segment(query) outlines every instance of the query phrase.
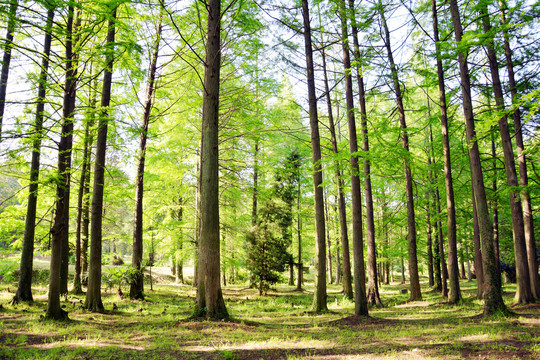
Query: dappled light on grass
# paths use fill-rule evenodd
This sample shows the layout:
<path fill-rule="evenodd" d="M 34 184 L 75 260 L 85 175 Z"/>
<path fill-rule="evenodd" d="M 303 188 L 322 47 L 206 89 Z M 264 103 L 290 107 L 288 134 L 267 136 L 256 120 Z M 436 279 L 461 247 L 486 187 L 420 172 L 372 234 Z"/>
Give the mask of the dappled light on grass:
<path fill-rule="evenodd" d="M 424 288 L 423 301 L 406 302 L 407 296 L 400 293 L 401 285 L 382 286 L 381 293 L 385 308 L 370 308 L 370 317 L 352 317 L 354 304 L 340 293 L 341 285 L 329 285 L 328 307 L 330 311 L 320 314 L 310 313 L 312 297 L 309 287 L 305 292 L 295 292 L 293 287 L 283 286 L 265 296 L 259 296 L 257 291 L 240 286 L 226 287 L 223 292 L 232 320 L 222 322 L 196 321 L 188 320 L 193 311 L 195 291 L 193 287 L 154 283 L 154 291 L 146 290 L 146 301 L 134 301 L 120 297 L 113 291 L 104 291 L 103 298 L 106 312 L 102 314 L 94 313 L 82 309 L 83 296 L 70 296 L 62 304 L 72 320 L 64 323 L 38 320 L 48 305 L 42 298 L 46 292 L 45 288 L 36 289 L 38 300 L 32 304 L 6 305 L 13 294 L 0 286 L 0 303 L 5 307 L 0 313 L 0 358 L 19 359 L 76 358 L 82 354 L 93 359 L 116 358 L 119 354 L 128 359 L 372 359 L 511 359 L 514 355 L 522 360 L 540 358 L 540 306 L 516 307 L 517 316 L 512 318 L 484 319 L 476 316 L 482 312 L 481 302 L 470 296 L 457 306 L 448 305 L 440 295 Z M 511 302 L 513 294 L 509 291 L 506 301 Z"/>

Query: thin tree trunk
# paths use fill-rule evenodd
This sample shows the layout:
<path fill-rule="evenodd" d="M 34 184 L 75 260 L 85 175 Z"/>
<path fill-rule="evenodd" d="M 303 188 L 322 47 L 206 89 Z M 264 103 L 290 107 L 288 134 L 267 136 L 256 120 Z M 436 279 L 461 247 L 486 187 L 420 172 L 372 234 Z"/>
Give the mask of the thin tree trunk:
<path fill-rule="evenodd" d="M 178 209 L 176 212 L 176 218 L 179 224 L 179 234 L 177 244 L 177 249 L 180 254 L 175 254 L 174 263 L 175 269 L 176 283 L 184 284 L 183 267 L 183 259 L 182 255 L 184 238 L 183 229 L 183 219 L 184 201 L 182 196 L 179 196 L 178 201 Z"/>
<path fill-rule="evenodd" d="M 50 273 L 49 282 L 48 305 L 45 317 L 56 320 L 62 320 L 67 319 L 67 313 L 60 306 L 60 280 L 62 249 L 62 239 L 54 234 L 54 227 L 51 230 L 52 237 L 51 242 L 51 252 Z M 47 64 L 49 55 L 54 13 L 55 10 L 53 4 L 47 3 L 48 9 L 45 42 L 45 48 L 49 46 L 49 50 L 44 51 L 44 60 L 43 64 L 45 64 L 45 58 L 47 58 Z M 40 78 L 40 87 L 45 85 L 46 79 L 46 75 Z M 43 88 L 43 97 L 39 96 L 40 99 L 44 99 L 45 91 Z M 42 72 L 45 71 L 47 66 L 42 67 Z M 39 110 L 43 113 L 43 107 Z"/>
<path fill-rule="evenodd" d="M 412 174 L 409 162 L 409 145 L 408 132 L 405 117 L 405 110 L 403 104 L 403 100 L 396 66 L 393 57 L 390 40 L 390 35 L 386 21 L 383 7 L 381 2 L 379 2 L 379 11 L 385 33 L 384 40 L 388 56 L 394 89 L 396 97 L 400 122 L 402 142 L 403 147 L 406 153 L 405 157 L 403 161 L 405 171 L 407 202 L 408 234 L 409 273 L 410 281 L 410 301 L 422 299 L 419 280 L 417 255 L 415 215 L 413 185 Z"/>
<path fill-rule="evenodd" d="M 11 0 L 10 2 L 8 14 L 8 20 L 5 40 L 3 46 L 3 51 L 2 66 L 0 72 L 0 141 L 1 143 L 2 127 L 4 114 L 7 89 L 7 85 L 10 67 L 11 55 L 12 49 L 14 45 L 13 43 L 14 33 L 17 21 L 16 14 L 18 6 L 18 0 Z"/>
<path fill-rule="evenodd" d="M 523 208 L 524 226 L 524 232 L 527 254 L 527 260 L 529 272 L 532 296 L 537 300 L 540 300 L 540 279 L 538 273 L 538 268 L 536 243 L 534 235 L 534 220 L 532 214 L 532 207 L 530 195 L 528 189 L 528 178 L 525 151 L 522 132 L 522 125 L 519 107 L 516 106 L 512 114 L 514 127 L 517 151 L 517 157 L 519 169 L 519 182 L 522 189 L 520 193 Z M 510 90 L 513 104 L 518 104 L 518 96 L 511 50 L 509 40 L 508 30 L 503 26 L 504 44 L 506 63 L 508 74 Z M 506 18 L 504 10 L 506 7 L 504 0 L 500 0 L 501 16 L 502 25 L 506 24 Z M 496 241 L 496 252 L 498 256 L 498 235 Z"/>
<path fill-rule="evenodd" d="M 107 133 L 109 118 L 109 109 L 111 97 L 112 77 L 114 58 L 115 25 L 116 21 L 117 7 L 111 9 L 108 27 L 106 45 L 106 67 L 104 71 L 101 105 L 101 111 L 98 123 L 98 132 L 96 142 L 96 150 L 94 172 L 94 177 L 91 212 L 91 237 L 88 282 L 88 287 L 85 304 L 85 308 L 97 312 L 102 312 L 104 309 L 101 297 L 102 234 L 103 206 L 105 163 L 105 159 L 107 140 Z"/>
<path fill-rule="evenodd" d="M 504 156 L 504 160 L 508 186 L 514 189 L 519 186 L 518 175 L 516 171 L 513 148 L 506 113 L 505 114 L 504 96 L 500 79 L 498 65 L 493 38 L 489 37 L 492 29 L 487 9 L 483 4 L 480 10 L 484 32 L 488 36 L 486 45 L 496 106 L 503 115 L 499 118 L 498 122 Z M 514 249 L 517 277 L 517 289 L 515 299 L 518 304 L 527 304 L 534 301 L 534 297 L 532 292 L 529 268 L 527 257 L 527 247 L 525 237 L 525 233 L 523 215 L 523 209 L 521 203 L 521 199 L 518 193 L 514 191 L 509 194 L 510 200 L 512 219 L 514 243 Z M 533 257 L 537 257 L 536 252 Z"/>
<path fill-rule="evenodd" d="M 483 279 L 482 258 L 482 254 L 480 240 L 480 233 L 476 204 L 473 196 L 472 203 L 473 201 L 473 229 L 474 251 L 475 258 L 474 260 L 476 277 L 477 279 L 477 297 L 482 300 L 483 296 Z"/>
<path fill-rule="evenodd" d="M 358 29 L 355 23 L 356 21 L 354 0 L 349 0 L 349 8 L 351 12 L 351 22 L 354 48 L 353 52 L 357 63 L 357 79 L 358 85 L 362 132 L 363 136 L 363 150 L 366 155 L 364 159 L 364 188 L 366 208 L 366 230 L 368 257 L 368 269 L 369 275 L 367 289 L 367 300 L 368 304 L 378 306 L 383 306 L 380 296 L 378 285 L 377 260 L 375 237 L 375 227 L 373 197 L 371 179 L 371 163 L 369 159 L 369 140 L 367 124 L 367 111 L 365 99 L 365 90 L 364 81 L 362 73 L 360 50 L 358 36 Z"/>
<path fill-rule="evenodd" d="M 308 2 L 307 0 L 302 0 L 302 7 L 305 49 L 307 72 L 307 80 L 309 104 L 309 111 L 311 135 L 314 192 L 315 214 L 316 238 L 316 254 L 315 263 L 316 267 L 315 282 L 315 287 L 313 299 L 312 311 L 319 312 L 327 310 L 326 271 L 326 253 L 325 230 L 324 208 L 323 181 L 321 161 L 321 152 L 319 130 L 318 125 L 317 102 L 314 73 L 312 41 Z"/>
<path fill-rule="evenodd" d="M 92 129 L 94 125 L 95 99 L 95 90 L 91 90 L 90 101 L 90 109 L 85 120 L 84 143 L 82 165 L 78 195 L 77 207 L 76 230 L 76 258 L 73 294 L 82 294 L 82 274 L 87 272 L 87 267 L 88 230 L 89 220 L 88 214 L 89 208 L 89 199 L 88 201 L 91 155 L 91 151 L 93 139 L 93 133 Z"/>
<path fill-rule="evenodd" d="M 301 238 L 302 226 L 300 210 L 301 198 L 301 185 L 300 178 L 298 175 L 297 203 L 297 230 L 298 252 L 298 269 L 297 284 L 296 291 L 302 291 L 303 277 L 303 272 L 302 251 L 302 243 Z M 299 167 L 298 170 L 299 172 Z"/>
<path fill-rule="evenodd" d="M 465 120 L 467 140 L 471 171 L 471 180 L 473 184 L 474 194 L 476 200 L 477 212 L 480 229 L 480 235 L 483 253 L 484 287 L 484 314 L 487 315 L 499 312 L 507 313 L 507 309 L 502 298 L 501 279 L 497 269 L 493 241 L 493 229 L 488 210 L 478 144 L 476 139 L 476 135 L 471 95 L 470 77 L 466 57 L 466 53 L 462 50 L 458 52 L 463 102 L 463 108 Z M 462 39 L 463 32 L 457 0 L 450 0 L 450 8 L 456 41 L 460 43 Z"/>
<path fill-rule="evenodd" d="M 59 145 L 58 170 L 60 182 L 57 188 L 57 206 L 55 214 L 55 223 L 53 227 L 53 238 L 57 230 L 62 242 L 62 260 L 60 276 L 60 294 L 67 294 L 68 290 L 69 260 L 69 205 L 71 173 L 71 158 L 72 152 L 75 105 L 76 101 L 77 79 L 78 54 L 73 51 L 73 46 L 78 40 L 78 36 L 73 37 L 77 30 L 77 24 L 74 25 L 75 12 L 74 5 L 71 3 L 68 8 L 68 16 L 66 30 L 66 67 L 64 97 L 63 108 L 63 119 L 61 133 L 61 139 Z M 63 210 L 58 209 L 63 205 Z"/>
<path fill-rule="evenodd" d="M 498 203 L 497 198 L 495 195 L 492 201 L 493 222 L 494 238 L 494 248 L 497 268 L 500 275 L 501 272 L 500 260 L 499 245 L 499 226 Z M 493 166 L 493 181 L 492 186 L 493 194 L 497 194 L 497 162 L 495 142 L 495 136 L 492 131 L 491 146 L 492 150 Z"/>
<path fill-rule="evenodd" d="M 343 262 L 343 290 L 346 297 L 350 299 L 354 298 L 352 283 L 349 243 L 346 209 L 345 198 L 343 192 L 344 185 L 343 182 L 340 162 L 337 158 L 334 162 L 335 174 L 338 196 L 339 223 L 340 227 L 340 239 Z M 337 156 L 338 152 L 336 133 L 329 88 L 326 63 L 326 56 L 324 48 L 321 51 L 322 56 L 323 70 L 325 89 L 325 95 L 327 104 L 330 134 L 333 153 Z M 339 266 L 337 270 L 339 273 Z"/>
<path fill-rule="evenodd" d="M 342 41 L 343 61 L 345 76 L 345 86 L 347 117 L 349 133 L 349 147 L 351 155 L 350 159 L 351 171 L 352 222 L 353 242 L 354 268 L 353 269 L 354 281 L 355 315 L 364 316 L 368 315 L 367 299 L 366 294 L 364 257 L 363 250 L 362 205 L 359 174 L 360 174 L 358 155 L 358 150 L 356 124 L 354 112 L 354 105 L 352 83 L 352 78 L 350 73 L 351 67 L 349 53 L 348 36 L 347 13 L 345 0 L 340 1 L 340 9 L 342 36 Z"/>
<path fill-rule="evenodd" d="M 441 127 L 443 144 L 444 167 L 446 194 L 448 233 L 448 244 L 449 248 L 448 255 L 448 265 L 450 281 L 450 295 L 449 302 L 455 304 L 461 299 L 461 293 L 459 285 L 457 253 L 457 238 L 456 215 L 453 184 L 453 179 L 451 171 L 451 159 L 449 139 L 449 130 L 447 110 L 444 73 L 441 54 L 436 0 L 431 0 L 434 38 L 436 48 L 439 95 L 441 118 Z M 447 267 L 441 264 L 443 271 L 442 288 L 446 289 Z M 444 249 L 442 246 L 443 240 L 441 236 L 440 242 L 441 260 L 444 264 Z M 447 293 L 445 289 L 442 296 L 446 296 Z"/>
<path fill-rule="evenodd" d="M 228 314 L 222 294 L 220 279 L 220 244 L 219 211 L 218 135 L 221 57 L 221 0 L 209 0 L 206 6 L 208 11 L 204 84 L 202 120 L 200 191 L 201 203 L 200 212 L 201 216 L 198 266 L 199 266 L 196 310 L 196 314 L 210 319 L 220 319 L 227 318 Z"/>
<path fill-rule="evenodd" d="M 438 214 L 436 238 L 435 241 L 439 243 L 440 258 L 441 264 L 441 284 L 442 282 L 441 294 L 444 299 L 448 297 L 449 292 L 447 284 L 448 277 L 448 268 L 446 264 L 444 252 L 444 240 L 442 228 L 442 223 L 440 219 L 441 209 L 441 205 L 439 189 L 437 187 L 436 190 L 437 214 Z M 456 270 L 457 268 L 457 242 L 456 244 L 456 260 L 455 258 Z M 457 282 L 459 287 L 459 279 L 456 275 Z"/>
<path fill-rule="evenodd" d="M 257 222 L 257 208 L 258 186 L 258 175 L 259 169 L 258 162 L 259 144 L 258 139 L 255 143 L 254 152 L 254 160 L 253 173 L 252 208 L 252 225 L 255 226 Z"/>
<path fill-rule="evenodd" d="M 427 239 L 426 243 L 427 251 L 428 278 L 428 283 L 429 287 L 433 287 L 435 283 L 434 279 L 433 252 L 432 243 L 432 239 L 431 212 L 431 202 L 429 198 L 431 191 L 428 191 L 426 211 L 426 221 L 427 227 L 426 231 Z M 428 157 L 428 164 L 431 164 L 431 159 L 432 158 Z"/>
<path fill-rule="evenodd" d="M 143 116 L 143 122 L 140 131 L 140 141 L 137 171 L 135 197 L 134 223 L 133 242 L 132 265 L 136 272 L 130 284 L 130 298 L 135 299 L 144 300 L 144 274 L 142 273 L 143 247 L 143 210 L 144 182 L 145 160 L 149 125 L 153 106 L 153 102 L 157 64 L 159 56 L 159 51 L 161 39 L 163 10 L 163 6 L 161 9 L 156 31 L 156 37 L 149 69 L 148 81 Z"/>
<path fill-rule="evenodd" d="M 330 234 L 330 223 L 328 205 L 328 200 L 326 196 L 325 195 L 324 201 L 325 199 L 325 220 L 327 225 L 326 228 L 327 249 L 327 253 L 328 259 L 327 258 L 328 271 L 328 279 L 330 284 L 334 283 L 333 273 L 332 262 L 331 243 Z"/>
<path fill-rule="evenodd" d="M 34 244 L 36 215 L 39 182 L 40 162 L 41 145 L 43 134 L 44 110 L 47 86 L 47 82 L 51 44 L 51 40 L 52 24 L 54 12 L 53 11 L 47 21 L 42 60 L 40 75 L 38 85 L 38 94 L 34 127 L 34 136 L 32 144 L 32 153 L 30 175 L 29 191 L 22 250 L 20 266 L 20 275 L 18 287 L 15 295 L 11 302 L 12 306 L 22 301 L 32 302 L 33 298 L 31 288 L 32 280 Z M 14 24 L 9 23 L 8 28 L 7 42 L 12 43 Z M 14 1 L 11 5 L 10 14 L 14 18 L 18 2 Z M 3 100 L 0 98 L 0 126 L 3 112 Z M 11 47 L 6 44 L 5 52 L 11 52 Z M 5 86 L 3 80 L 0 81 L 0 87 Z M 6 59 L 6 53 L 4 53 L 4 66 Z M 2 79 L 4 76 L 4 69 L 2 69 Z M 7 69 L 5 78 L 7 82 Z M 5 89 L 3 95 L 5 100 Z M 11 34 L 9 28 L 11 24 Z"/>

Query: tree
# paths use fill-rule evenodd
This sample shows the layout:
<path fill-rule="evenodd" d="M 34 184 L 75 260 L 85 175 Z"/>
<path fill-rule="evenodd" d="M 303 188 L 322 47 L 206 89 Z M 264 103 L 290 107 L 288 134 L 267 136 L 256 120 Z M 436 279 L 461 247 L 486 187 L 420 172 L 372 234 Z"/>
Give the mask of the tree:
<path fill-rule="evenodd" d="M 218 147 L 220 84 L 221 54 L 221 0 L 209 0 L 207 6 L 208 16 L 207 21 L 206 54 L 204 65 L 204 74 L 202 122 L 200 184 L 200 232 L 198 266 L 197 296 L 196 305 L 196 315 L 212 319 L 220 319 L 227 318 L 228 314 L 222 294 L 220 280 L 219 200 Z"/>
<path fill-rule="evenodd" d="M 315 312 L 327 311 L 326 274 L 326 253 L 325 230 L 324 207 L 323 181 L 321 159 L 321 154 L 320 137 L 318 124 L 317 103 L 314 72 L 312 38 L 309 11 L 309 6 L 307 0 L 302 0 L 302 8 L 304 35 L 304 42 L 307 72 L 308 97 L 312 152 L 314 197 L 315 209 L 316 245 L 316 264 L 315 287 L 312 309 Z"/>
<path fill-rule="evenodd" d="M 459 276 L 457 254 L 457 242 L 456 213 L 452 172 L 451 155 L 449 136 L 449 130 L 446 97 L 446 90 L 440 43 L 439 30 L 436 0 L 431 0 L 432 18 L 434 38 L 436 48 L 437 74 L 439 94 L 441 125 L 443 144 L 444 167 L 446 194 L 448 234 L 448 262 L 450 289 L 449 294 L 449 303 L 456 303 L 460 300 L 461 296 L 459 285 Z M 443 274 L 446 268 L 443 265 Z M 443 250 L 441 246 L 441 255 Z M 446 280 L 444 280 L 444 285 L 446 284 Z"/>
<path fill-rule="evenodd" d="M 403 105 L 403 98 L 398 76 L 398 71 L 393 56 L 390 40 L 390 35 L 387 24 L 382 3 L 383 2 L 379 1 L 378 8 L 384 30 L 384 41 L 390 66 L 391 76 L 393 84 L 393 89 L 396 99 L 400 123 L 402 144 L 404 151 L 404 157 L 403 161 L 405 173 L 407 204 L 408 236 L 408 247 L 409 261 L 408 259 L 411 292 L 410 301 L 421 299 L 421 294 L 418 271 L 417 250 L 417 239 L 414 204 L 413 181 L 410 163 L 409 140 L 405 115 L 405 109 Z"/>
<path fill-rule="evenodd" d="M 492 28 L 486 4 L 479 4 L 479 13 L 482 19 L 483 28 L 486 38 L 487 55 L 491 74 L 493 91 L 495 96 L 496 109 L 502 113 L 499 117 L 498 123 L 502 144 L 504 157 L 504 161 L 508 185 L 511 189 L 515 189 L 519 184 L 515 165 L 514 154 L 506 112 L 505 114 L 504 96 L 500 79 L 499 70 L 494 41 L 491 37 Z M 509 195 L 513 229 L 514 245 L 514 251 L 518 284 L 517 290 L 515 298 L 517 303 L 526 304 L 535 300 L 531 289 L 531 285 L 527 254 L 523 216 L 523 211 L 520 197 L 517 191 L 511 191 Z"/>
<path fill-rule="evenodd" d="M 259 295 L 265 294 L 271 287 L 271 286 L 279 281 L 281 277 L 280 273 L 284 271 L 289 261 L 291 255 L 287 253 L 287 249 L 290 244 L 290 234 L 288 229 L 284 229 L 283 226 L 292 222 L 292 217 L 287 215 L 290 211 L 290 205 L 278 198 L 271 198 L 266 200 L 262 208 L 259 210 L 258 221 L 253 230 L 246 235 L 246 239 L 248 243 L 248 262 L 247 266 L 254 278 L 255 285 L 259 291 Z"/>
<path fill-rule="evenodd" d="M 332 104 L 330 96 L 330 89 L 328 81 L 325 50 L 324 47 L 321 51 L 325 89 L 325 95 L 327 104 L 329 125 L 330 137 L 333 153 L 336 158 L 334 161 L 335 175 L 335 179 L 337 187 L 340 234 L 340 239 L 343 263 L 343 277 L 342 281 L 343 285 L 343 290 L 346 296 L 351 299 L 354 298 L 352 285 L 349 243 L 347 220 L 345 197 L 343 193 L 344 191 L 344 182 L 342 178 L 342 174 L 340 160 L 337 159 L 338 153 L 338 143 L 336 134 L 334 118 L 332 108 Z M 339 267 L 337 271 L 339 274 Z"/>
<path fill-rule="evenodd" d="M 500 312 L 506 313 L 507 309 L 502 298 L 501 278 L 496 265 L 495 255 L 493 243 L 493 229 L 488 210 L 482 170 L 473 114 L 469 71 L 467 61 L 467 51 L 462 48 L 458 50 L 458 60 L 459 64 L 462 93 L 463 109 L 465 120 L 468 149 L 471 172 L 471 179 L 473 186 L 473 195 L 475 198 L 480 230 L 480 238 L 482 246 L 482 262 L 484 273 L 484 314 L 488 315 Z M 458 44 L 462 41 L 463 35 L 463 28 L 460 17 L 460 13 L 457 0 L 450 0 L 450 8 L 454 30 L 455 38 Z"/>
<path fill-rule="evenodd" d="M 522 189 L 520 193 L 523 210 L 525 239 L 526 243 L 527 257 L 532 295 L 536 300 L 540 300 L 540 281 L 538 273 L 537 253 L 534 232 L 534 224 L 530 194 L 527 188 L 528 184 L 527 162 L 525 152 L 523 137 L 523 133 L 520 108 L 516 106 L 519 100 L 514 68 L 514 62 L 512 56 L 508 31 L 505 26 L 507 23 L 505 10 L 506 6 L 505 0 L 500 0 L 499 3 L 503 28 L 503 32 L 504 50 L 510 90 L 514 107 L 512 114 L 517 152 L 518 154 L 517 158 L 519 169 L 519 182 Z M 498 256 L 498 246 L 496 246 L 496 251 Z M 494 218 L 496 218 L 496 213 L 494 209 Z"/>
<path fill-rule="evenodd" d="M 44 109 L 46 98 L 47 84 L 51 47 L 54 10 L 51 10 L 48 14 L 46 26 L 41 67 L 38 83 L 38 93 L 32 147 L 32 152 L 28 201 L 25 222 L 23 241 L 23 247 L 21 257 L 19 284 L 15 295 L 11 303 L 16 304 L 22 301 L 33 301 L 32 291 L 31 291 L 35 234 L 36 213 L 38 197 L 41 146 L 43 135 Z M 3 103 L 0 98 L 0 105 L 1 109 L 0 118 L 0 131 L 1 129 L 1 121 L 3 114 Z M 13 11 L 13 16 L 15 13 L 17 1 L 11 3 L 15 8 Z M 8 37 L 11 36 L 11 42 L 13 39 L 13 34 L 8 32 Z M 6 63 L 6 59 L 4 54 L 4 66 Z"/>
<path fill-rule="evenodd" d="M 364 188 L 366 208 L 366 231 L 368 254 L 368 268 L 369 274 L 366 299 L 369 305 L 383 306 L 379 293 L 378 285 L 379 279 L 379 275 L 377 271 L 377 259 L 375 237 L 375 228 L 374 211 L 373 196 L 371 176 L 371 161 L 369 157 L 369 153 L 370 149 L 369 142 L 367 111 L 365 97 L 365 89 L 364 80 L 358 35 L 358 28 L 356 24 L 356 20 L 354 4 L 354 0 L 349 0 L 349 5 L 351 12 L 352 31 L 354 47 L 354 54 L 357 65 L 357 78 L 359 97 L 361 121 L 361 126 L 363 137 L 363 144 L 362 149 L 365 155 L 364 160 Z"/>
<path fill-rule="evenodd" d="M 91 211 L 91 236 L 89 269 L 88 280 L 88 288 L 85 303 L 85 308 L 96 312 L 100 312 L 104 310 L 103 304 L 101 298 L 101 282 L 102 240 L 103 204 L 105 165 L 105 158 L 107 143 L 107 134 L 109 119 L 109 108 L 111 97 L 112 77 L 114 58 L 115 27 L 118 3 L 111 3 L 108 15 L 107 37 L 105 47 L 106 66 L 104 70 L 101 103 L 101 109 L 98 122 L 98 132 L 96 140 L 96 151 L 94 169 L 94 178 Z"/>
<path fill-rule="evenodd" d="M 141 270 L 143 249 L 143 207 L 144 181 L 145 161 L 148 132 L 148 128 L 151 116 L 152 104 L 155 88 L 155 80 L 161 39 L 163 10 L 163 2 L 161 1 L 161 9 L 156 30 L 156 37 L 150 64 L 143 117 L 143 122 L 140 131 L 140 141 L 136 183 L 134 222 L 133 241 L 133 248 L 132 265 L 135 270 L 130 286 L 130 298 L 143 300 L 144 277 Z"/>

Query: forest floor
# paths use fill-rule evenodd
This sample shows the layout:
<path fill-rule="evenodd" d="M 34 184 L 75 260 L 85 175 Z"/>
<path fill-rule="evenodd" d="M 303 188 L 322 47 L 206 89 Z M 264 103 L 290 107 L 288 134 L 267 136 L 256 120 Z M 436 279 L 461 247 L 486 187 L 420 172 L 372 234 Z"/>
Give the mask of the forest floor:
<path fill-rule="evenodd" d="M 103 297 L 106 313 L 92 313 L 82 309 L 83 296 L 69 295 L 68 301 L 63 302 L 65 310 L 69 312 L 70 321 L 58 323 L 40 320 L 46 308 L 46 287 L 34 288 L 34 304 L 8 305 L 15 288 L 4 285 L 0 286 L 0 359 L 287 359 L 540 359 L 540 304 L 511 307 L 516 315 L 510 318 L 496 317 L 487 319 L 477 315 L 482 313 L 481 303 L 475 299 L 476 287 L 475 282 L 461 282 L 464 298 L 460 305 L 451 306 L 444 302 L 439 293 L 431 291 L 423 284 L 423 301 L 406 302 L 408 294 L 400 293 L 407 286 L 398 284 L 384 285 L 380 291 L 385 308 L 370 308 L 370 318 L 352 318 L 354 304 L 340 293 L 340 286 L 329 285 L 328 313 L 316 315 L 309 313 L 313 289 L 307 283 L 305 292 L 293 292 L 294 288 L 283 285 L 261 298 L 255 290 L 232 286 L 225 287 L 223 292 L 232 322 L 189 321 L 193 308 L 195 292 L 193 287 L 161 283 L 153 286 L 152 292 L 146 284 L 146 300 L 142 302 L 119 298 L 115 291 L 106 292 Z M 515 286 L 506 285 L 504 289 L 506 304 L 511 305 Z"/>

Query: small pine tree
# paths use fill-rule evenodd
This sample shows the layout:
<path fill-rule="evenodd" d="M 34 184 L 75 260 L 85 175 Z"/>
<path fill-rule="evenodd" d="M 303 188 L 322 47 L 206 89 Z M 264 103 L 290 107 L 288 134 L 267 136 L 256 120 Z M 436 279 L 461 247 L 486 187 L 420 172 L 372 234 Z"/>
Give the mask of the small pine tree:
<path fill-rule="evenodd" d="M 246 239 L 248 247 L 248 268 L 251 272 L 253 284 L 258 288 L 260 295 L 266 294 L 273 284 L 277 283 L 281 278 L 281 274 L 289 263 L 291 256 L 287 251 L 290 241 L 284 234 L 282 227 L 283 223 L 282 217 L 286 215 L 287 204 L 280 199 L 268 199 L 260 210 L 258 222 L 252 230 L 246 234 Z"/>

